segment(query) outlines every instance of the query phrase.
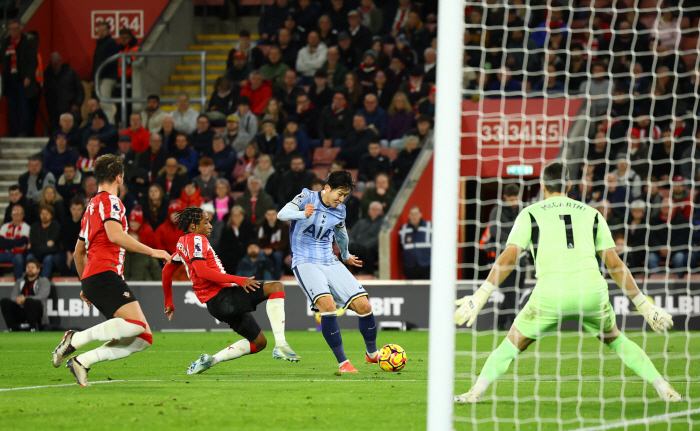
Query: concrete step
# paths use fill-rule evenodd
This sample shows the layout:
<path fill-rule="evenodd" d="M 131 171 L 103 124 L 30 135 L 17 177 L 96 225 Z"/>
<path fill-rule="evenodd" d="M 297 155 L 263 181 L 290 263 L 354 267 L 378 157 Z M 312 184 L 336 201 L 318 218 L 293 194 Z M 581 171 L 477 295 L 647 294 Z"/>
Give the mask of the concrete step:
<path fill-rule="evenodd" d="M 0 180 L 13 181 L 16 183 L 19 177 L 26 172 L 26 168 L 21 169 L 0 169 Z"/>
<path fill-rule="evenodd" d="M 189 95 L 199 95 L 200 87 L 199 85 L 163 85 L 162 88 L 164 95 L 172 96 L 183 92 Z M 213 91 L 215 87 L 208 85 L 205 92 L 209 96 Z"/>
<path fill-rule="evenodd" d="M 8 191 L 9 187 L 15 184 L 17 184 L 17 180 L 0 180 L 0 199 L 8 199 Z"/>
<path fill-rule="evenodd" d="M 226 61 L 225 55 L 223 59 L 211 59 L 211 57 L 220 57 L 218 56 L 207 56 L 206 63 L 207 66 L 223 66 L 225 71 Z M 200 60 L 198 56 L 196 59 L 190 59 L 192 60 L 185 59 L 183 63 L 185 65 L 202 65 Z"/>
<path fill-rule="evenodd" d="M 0 138 L 0 148 L 37 148 L 40 150 L 45 146 L 48 141 L 48 138 Z"/>
<path fill-rule="evenodd" d="M 207 44 L 198 45 L 200 44 L 193 45 L 189 45 L 188 49 L 192 51 L 203 51 L 201 50 L 207 51 L 207 53 L 211 52 L 213 54 L 226 54 L 232 49 L 236 47 L 230 44 L 222 44 L 220 45 L 207 43 Z"/>
<path fill-rule="evenodd" d="M 183 65 L 176 65 L 175 70 L 180 72 L 184 72 L 191 73 L 195 71 L 200 74 L 201 68 L 201 64 L 185 64 Z M 225 61 L 220 64 L 211 64 L 207 61 L 206 68 L 206 72 L 214 71 L 223 73 L 226 70 Z"/>
<path fill-rule="evenodd" d="M 34 147 L 30 146 L 19 148 L 5 148 L 0 144 L 0 157 L 3 159 L 10 159 L 23 160 L 26 162 L 27 158 L 39 152 L 42 147 Z"/>
<path fill-rule="evenodd" d="M 238 34 L 201 34 L 196 36 L 196 40 L 199 42 L 202 41 L 223 40 L 232 41 L 236 41 L 240 38 Z M 256 34 L 251 34 L 251 40 L 256 41 L 260 39 L 260 35 Z"/>
<path fill-rule="evenodd" d="M 188 77 L 184 77 L 180 76 L 180 79 L 174 79 L 169 82 L 170 85 L 188 85 L 186 86 L 200 85 L 201 81 L 199 76 L 196 78 Z M 216 80 L 219 76 L 215 78 L 211 78 L 207 77 L 205 79 L 205 85 L 213 86 Z"/>
<path fill-rule="evenodd" d="M 0 159 L 0 170 L 11 169 L 17 168 L 17 169 L 26 167 L 26 160 L 8 159 Z"/>

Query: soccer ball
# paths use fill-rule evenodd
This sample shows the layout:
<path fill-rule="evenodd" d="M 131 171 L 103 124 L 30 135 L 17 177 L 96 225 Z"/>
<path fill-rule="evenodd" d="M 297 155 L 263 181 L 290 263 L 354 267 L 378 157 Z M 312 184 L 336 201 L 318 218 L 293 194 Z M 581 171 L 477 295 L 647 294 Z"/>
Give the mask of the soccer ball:
<path fill-rule="evenodd" d="M 405 350 L 401 346 L 394 344 L 389 344 L 384 346 L 379 350 L 378 357 L 380 368 L 385 371 L 392 371 L 394 372 L 402 370 L 404 368 L 407 357 Z"/>

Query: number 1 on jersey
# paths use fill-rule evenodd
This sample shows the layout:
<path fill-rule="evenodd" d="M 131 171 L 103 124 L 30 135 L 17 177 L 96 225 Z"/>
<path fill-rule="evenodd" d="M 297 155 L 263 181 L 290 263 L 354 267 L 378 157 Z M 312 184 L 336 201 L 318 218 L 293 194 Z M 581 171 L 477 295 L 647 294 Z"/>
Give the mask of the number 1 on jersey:
<path fill-rule="evenodd" d="M 572 222 L 571 215 L 559 215 L 560 220 L 565 222 L 566 235 L 567 249 L 571 249 L 575 248 L 574 243 L 574 238 L 572 226 Z"/>

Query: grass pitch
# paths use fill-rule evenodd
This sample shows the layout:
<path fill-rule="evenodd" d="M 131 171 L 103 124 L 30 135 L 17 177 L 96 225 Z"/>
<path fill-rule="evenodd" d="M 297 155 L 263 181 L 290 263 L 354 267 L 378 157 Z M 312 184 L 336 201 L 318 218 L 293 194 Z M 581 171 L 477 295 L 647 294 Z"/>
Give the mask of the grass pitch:
<path fill-rule="evenodd" d="M 90 371 L 91 388 L 79 388 L 67 368 L 53 369 L 49 354 L 61 338 L 59 333 L 0 333 L 0 430 L 84 429 L 99 430 L 181 429 L 312 430 L 367 430 L 385 428 L 403 430 L 425 430 L 428 334 L 423 332 L 380 332 L 378 344 L 397 343 L 406 349 L 409 358 L 405 369 L 399 373 L 382 372 L 377 365 L 364 364 L 363 341 L 358 331 L 343 331 L 344 342 L 348 356 L 361 373 L 354 375 L 337 375 L 335 360 L 319 332 L 288 332 L 287 339 L 303 360 L 298 364 L 271 359 L 271 347 L 260 353 L 218 365 L 201 375 L 186 376 L 186 367 L 203 352 L 214 353 L 241 338 L 232 333 L 154 333 L 154 347 L 125 359 L 97 364 Z M 619 359 L 606 353 L 602 373 L 605 381 L 601 391 L 598 341 L 589 337 L 581 339 L 565 332 L 562 338 L 552 337 L 538 343 L 516 361 L 518 378 L 516 383 L 512 366 L 495 388 L 496 397 L 487 396 L 478 406 L 455 405 L 455 429 L 534 429 L 575 429 L 634 420 L 700 408 L 700 366 L 696 355 L 689 365 L 682 359 L 672 359 L 687 350 L 693 355 L 700 351 L 700 339 L 676 333 L 669 339 L 647 333 L 646 349 L 658 367 L 663 368 L 663 349 L 672 357 L 663 373 L 673 378 L 685 376 L 686 364 L 693 382 L 672 381 L 676 389 L 691 400 L 669 406 L 660 402 L 653 388 L 640 382 L 630 371 L 622 369 Z M 469 332 L 457 336 L 457 394 L 470 388 L 473 363 L 478 373 L 492 348 L 502 339 L 482 331 L 474 342 Z M 700 413 L 684 414 L 666 422 L 630 427 L 626 429 L 700 429 Z M 558 349 L 564 355 L 558 366 L 556 358 L 549 356 Z M 632 340 L 642 343 L 641 333 L 627 333 Z M 585 358 L 579 370 L 579 344 Z M 619 400 L 621 390 L 629 400 L 624 405 Z M 536 365 L 541 380 L 532 379 Z M 97 342 L 81 350 L 99 346 Z"/>

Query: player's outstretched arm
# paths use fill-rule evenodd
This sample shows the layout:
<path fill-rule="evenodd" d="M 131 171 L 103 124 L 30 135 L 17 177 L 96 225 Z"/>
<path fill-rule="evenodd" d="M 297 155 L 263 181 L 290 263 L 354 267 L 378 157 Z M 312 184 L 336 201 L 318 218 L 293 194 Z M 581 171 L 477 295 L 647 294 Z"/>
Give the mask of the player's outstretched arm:
<path fill-rule="evenodd" d="M 277 218 L 282 221 L 302 220 L 311 216 L 315 210 L 315 207 L 311 204 L 306 204 L 303 211 L 295 204 L 289 201 L 278 213 Z"/>
<path fill-rule="evenodd" d="M 172 260 L 164 266 L 162 272 L 162 285 L 164 293 L 164 305 L 165 303 L 164 313 L 168 315 L 168 320 L 171 321 L 173 317 L 174 311 L 174 306 L 172 296 L 172 278 L 173 274 L 176 270 L 180 263 Z"/>
<path fill-rule="evenodd" d="M 166 251 L 153 249 L 141 243 L 123 231 L 121 223 L 111 219 L 105 221 L 104 226 L 109 240 L 113 243 L 121 247 L 130 252 L 134 252 L 144 254 L 164 261 L 168 264 L 171 260 L 171 255 Z"/>
<path fill-rule="evenodd" d="M 195 270 L 198 276 L 206 280 L 223 283 L 235 283 L 247 292 L 252 291 L 260 287 L 260 282 L 255 280 L 254 277 L 241 277 L 214 270 L 207 265 L 205 259 L 197 259 L 192 262 L 192 266 Z"/>
<path fill-rule="evenodd" d="M 509 244 L 497 259 L 488 276 L 487 279 L 473 295 L 463 297 L 454 303 L 460 307 L 455 312 L 455 323 L 460 326 L 466 322 L 468 327 L 472 326 L 478 314 L 488 300 L 490 296 L 498 285 L 505 280 L 515 267 L 517 259 L 521 252 L 521 248 L 513 244 Z"/>
<path fill-rule="evenodd" d="M 617 254 L 614 248 L 601 251 L 600 255 L 609 271 L 610 275 L 620 288 L 634 304 L 640 313 L 655 332 L 661 333 L 669 329 L 673 326 L 673 321 L 671 316 L 666 311 L 659 307 L 654 306 L 640 290 L 637 285 L 631 273 L 627 267 Z"/>
<path fill-rule="evenodd" d="M 342 261 L 349 265 L 358 267 L 362 267 L 363 262 L 356 257 L 358 256 L 351 255 L 348 248 L 349 244 L 349 239 L 346 228 L 344 226 L 340 228 L 336 226 L 334 230 L 334 234 L 336 242 L 340 251 Z"/>

